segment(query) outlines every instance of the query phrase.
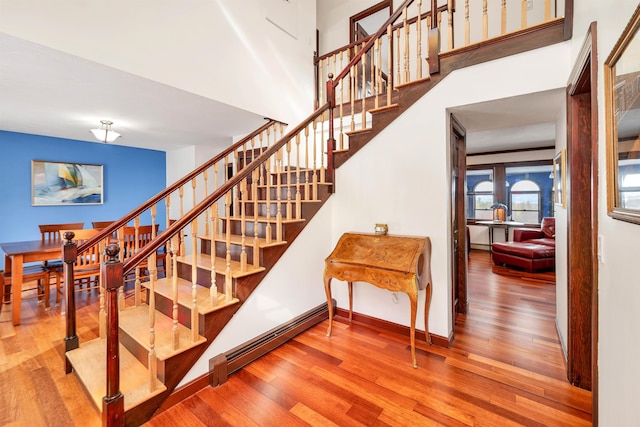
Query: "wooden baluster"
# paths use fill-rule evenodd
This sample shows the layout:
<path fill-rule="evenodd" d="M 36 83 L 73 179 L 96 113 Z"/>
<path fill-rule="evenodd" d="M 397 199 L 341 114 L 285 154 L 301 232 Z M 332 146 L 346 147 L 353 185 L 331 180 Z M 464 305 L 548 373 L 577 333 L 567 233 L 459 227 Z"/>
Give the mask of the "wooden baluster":
<path fill-rule="evenodd" d="M 392 47 L 393 39 L 393 31 L 392 26 L 390 23 L 387 28 L 387 39 L 388 43 L 387 62 L 388 67 L 387 86 L 386 90 L 387 94 L 387 106 L 391 105 L 392 100 L 393 78 L 393 51 Z"/>
<path fill-rule="evenodd" d="M 203 196 L 203 200 L 207 198 L 208 196 L 208 169 L 203 170 L 203 178 L 204 182 L 203 191 L 204 192 Z M 204 222 L 204 233 L 206 237 L 210 234 L 209 227 L 209 210 L 207 209 L 204 213 L 205 217 Z M 253 138 L 251 140 L 253 143 Z"/>
<path fill-rule="evenodd" d="M 173 274 L 173 270 L 172 255 L 169 250 L 167 252 L 165 262 L 165 277 L 171 277 Z M 165 221 L 166 225 L 165 226 L 167 230 L 170 226 L 170 195 L 167 195 L 166 200 L 165 198 L 166 216 Z"/>
<path fill-rule="evenodd" d="M 366 108 L 367 86 L 367 75 L 366 71 L 367 57 L 367 51 L 361 57 L 362 70 L 362 74 L 361 105 L 361 129 L 364 129 L 366 126 Z M 323 128 L 324 120 L 321 124 L 322 129 Z M 364 48 L 364 42 L 363 45 Z M 324 139 L 321 140 L 324 141 Z"/>
<path fill-rule="evenodd" d="M 337 64 L 338 55 L 337 54 L 333 54 L 335 55 L 332 55 L 333 61 L 333 74 L 334 76 L 338 74 L 339 73 L 337 72 L 342 70 L 342 66 L 341 65 L 339 70 Z M 342 54 L 342 50 L 340 53 Z"/>
<path fill-rule="evenodd" d="M 321 114 L 321 135 L 320 142 L 321 140 L 320 153 L 320 162 L 321 162 L 319 183 L 325 183 L 326 175 L 325 160 L 324 153 L 329 151 L 324 149 L 324 144 L 327 139 L 324 134 L 324 121 L 326 120 L 325 115 L 326 111 Z M 365 124 L 363 119 L 363 128 Z"/>
<path fill-rule="evenodd" d="M 296 156 L 297 154 L 296 163 L 296 192 L 295 199 L 296 219 L 301 219 L 301 205 L 300 182 L 300 169 L 301 165 L 300 152 L 300 133 L 296 133 Z"/>
<path fill-rule="evenodd" d="M 141 305 L 141 287 L 140 268 L 137 266 L 135 266 L 135 286 L 134 284 L 135 305 L 136 307 Z M 133 252 L 131 255 L 132 256 L 139 252 L 139 241 L 140 243 L 139 234 L 140 218 L 139 216 L 134 219 L 134 247 Z"/>
<path fill-rule="evenodd" d="M 257 185 L 265 185 L 262 171 L 263 169 L 263 165 L 260 165 L 259 168 L 261 172 L 259 173 Z M 265 133 L 260 133 L 259 136 L 259 141 L 260 153 L 262 153 L 263 149 L 263 134 Z M 267 133 L 269 130 L 269 128 L 267 128 Z"/>
<path fill-rule="evenodd" d="M 416 23 L 417 33 L 416 59 L 416 63 L 417 67 L 416 66 L 417 79 L 422 79 L 422 55 L 421 51 L 422 39 L 421 8 L 422 2 L 421 0 L 417 0 L 416 5 L 417 3 L 417 19 Z"/>
<path fill-rule="evenodd" d="M 325 66 L 326 74 L 328 75 L 330 72 L 330 66 L 329 57 L 326 57 L 325 60 Z M 328 94 L 324 93 L 325 96 L 323 104 L 325 102 L 327 102 L 327 95 Z M 326 78 L 323 74 L 323 78 L 322 81 L 326 81 Z"/>
<path fill-rule="evenodd" d="M 277 209 L 276 212 L 276 241 L 281 243 L 282 239 L 282 196 L 281 198 L 282 190 L 282 168 L 283 150 L 281 147 L 276 153 L 276 166 L 275 164 L 276 172 L 276 181 L 277 201 L 276 205 Z"/>
<path fill-rule="evenodd" d="M 226 245 L 226 258 L 225 281 L 225 298 L 226 302 L 230 302 L 232 298 L 232 284 L 231 261 L 231 221 L 230 214 L 232 195 L 231 197 L 231 192 L 227 192 L 225 197 L 226 203 L 226 215 L 227 219 L 226 230 L 226 237 L 225 241 Z"/>
<path fill-rule="evenodd" d="M 179 189 L 179 207 L 180 217 L 181 219 L 184 215 L 184 186 L 181 186 Z"/>
<path fill-rule="evenodd" d="M 454 48 L 454 39 L 453 16 L 453 0 L 448 0 L 447 8 L 448 18 L 448 49 L 451 50 Z"/>
<path fill-rule="evenodd" d="M 470 44 L 470 31 L 469 12 L 469 0 L 465 0 L 465 46 Z"/>
<path fill-rule="evenodd" d="M 104 289 L 100 286 L 99 297 L 99 338 L 106 338 L 107 319 L 106 312 L 106 308 L 105 303 L 106 305 L 105 297 L 106 297 Z M 64 304 L 62 310 L 61 315 L 65 315 L 64 310 Z"/>
<path fill-rule="evenodd" d="M 326 101 L 325 102 L 324 90 L 323 86 L 325 86 L 320 83 L 325 80 L 322 78 L 324 77 L 323 64 L 323 63 L 321 59 L 318 63 L 319 71 L 318 75 L 320 76 L 319 83 L 320 81 L 319 100 L 319 105 L 323 105 Z"/>
<path fill-rule="evenodd" d="M 344 139 L 343 112 L 344 94 L 344 90 L 343 86 L 344 78 L 338 82 L 340 90 L 339 91 L 340 97 L 339 112 L 339 125 L 340 129 L 339 144 L 340 150 L 345 150 Z M 343 55 L 344 51 L 340 51 L 340 61 L 342 65 Z M 308 128 L 305 128 L 306 135 L 308 138 Z M 306 193 L 304 197 L 309 197 Z"/>
<path fill-rule="evenodd" d="M 372 67 L 372 85 L 375 89 L 374 109 L 379 109 L 379 95 L 381 91 L 381 66 L 382 61 L 380 45 L 381 39 L 377 38 L 374 44 L 375 58 L 376 58 L 375 63 L 378 66 Z"/>
<path fill-rule="evenodd" d="M 287 189 L 286 212 L 286 216 L 287 220 L 291 220 L 293 215 L 292 211 L 293 209 L 291 189 L 292 182 L 291 167 L 291 140 L 288 140 L 286 144 L 287 160 L 286 170 L 287 182 Z"/>
<path fill-rule="evenodd" d="M 374 42 L 374 48 L 369 50 L 372 54 L 369 66 L 371 70 L 370 77 L 370 96 L 375 96 L 377 100 L 377 94 L 375 82 L 376 82 L 375 77 L 375 71 L 377 67 L 376 63 L 377 57 L 377 52 L 375 48 L 377 44 L 378 38 Z"/>
<path fill-rule="evenodd" d="M 177 249 L 179 246 L 180 237 L 177 235 L 172 238 L 171 246 L 173 267 L 172 268 L 173 273 L 172 280 L 172 320 L 173 350 L 177 350 L 179 347 L 178 313 L 178 285 L 177 262 Z M 178 234 L 182 234 L 181 230 Z"/>
<path fill-rule="evenodd" d="M 258 189 L 256 185 L 252 185 L 252 197 L 254 205 L 253 211 L 254 213 L 254 230 L 253 253 L 253 267 L 258 268 L 260 264 L 259 261 L 259 246 L 258 242 L 259 234 L 258 232 L 259 228 L 258 219 Z M 256 182 L 258 178 L 259 173 L 259 169 L 257 168 L 253 170 L 254 176 L 254 182 Z"/>
<path fill-rule="evenodd" d="M 507 30 L 507 17 L 506 0 L 501 0 L 501 34 L 505 34 Z"/>
<path fill-rule="evenodd" d="M 526 28 L 527 26 L 527 0 L 522 0 L 521 5 L 521 28 Z"/>
<path fill-rule="evenodd" d="M 196 190 L 197 184 L 195 176 L 193 179 L 192 177 L 192 210 L 197 205 L 196 198 L 197 200 Z"/>
<path fill-rule="evenodd" d="M 211 234 L 210 249 L 211 273 L 210 298 L 210 303 L 211 307 L 217 306 L 217 295 L 216 272 L 215 266 L 216 254 L 216 234 Z M 217 209 L 217 204 L 213 204 L 210 208 L 211 209 L 211 213 L 210 217 L 212 222 L 218 220 L 213 218 L 218 216 L 213 212 Z M 211 224 L 212 231 L 216 225 Z"/>
<path fill-rule="evenodd" d="M 243 202 L 243 206 L 241 212 L 241 257 L 240 255 L 241 270 L 243 273 L 247 271 L 247 263 L 246 240 L 246 215 L 245 213 L 246 209 L 245 202 Z M 247 185 L 247 180 L 245 177 L 242 181 L 240 186 L 242 195 L 242 199 L 246 199 Z"/>
<path fill-rule="evenodd" d="M 312 192 L 313 200 L 318 200 L 318 182 L 316 170 L 317 166 L 317 160 L 316 162 L 317 154 L 317 119 L 313 121 L 313 156 L 312 175 L 313 173 L 312 180 Z M 352 115 L 353 113 L 353 103 L 352 105 Z"/>
<path fill-rule="evenodd" d="M 148 263 L 148 268 L 149 272 L 150 280 L 153 279 L 157 280 L 157 253 L 155 250 L 150 256 L 150 263 Z M 157 233 L 155 225 L 157 217 L 156 216 L 156 205 L 151 206 L 151 236 L 153 241 L 157 237 Z"/>
<path fill-rule="evenodd" d="M 410 81 L 410 73 L 409 60 L 410 56 L 409 39 L 409 27 L 407 19 L 407 7 L 405 7 L 402 14 L 403 18 L 404 38 L 404 82 L 407 83 Z"/>
<path fill-rule="evenodd" d="M 270 164 L 273 156 L 270 156 L 265 162 L 266 188 L 266 219 L 267 219 L 265 227 L 265 238 L 267 243 L 271 243 L 272 239 L 271 222 L 270 223 L 271 216 L 271 212 L 270 208 L 271 202 L 271 175 L 270 171 L 271 167 Z M 256 211 L 256 217 L 258 214 Z"/>
<path fill-rule="evenodd" d="M 156 389 L 157 367 L 157 358 L 155 350 L 155 311 L 156 305 L 155 294 L 155 290 L 157 278 L 157 256 L 155 250 L 150 256 L 148 260 L 149 278 L 149 291 L 147 301 L 149 308 L 149 346 L 148 359 L 149 381 L 149 391 L 152 392 Z M 155 224 L 156 222 L 156 205 L 151 206 L 151 219 L 152 241 L 157 237 Z M 166 258 L 164 262 L 166 263 Z"/>
<path fill-rule="evenodd" d="M 312 172 L 309 163 L 309 124 L 305 128 L 305 170 L 304 175 L 305 173 L 304 194 L 305 200 L 310 200 L 311 196 L 310 195 L 311 185 L 310 187 L 311 180 L 311 176 Z"/>
<path fill-rule="evenodd" d="M 211 213 L 212 215 L 212 222 L 211 233 L 214 239 L 220 231 L 218 227 L 219 223 L 218 218 L 219 218 L 218 213 L 218 200 L 213 204 Z M 219 176 L 218 169 L 219 171 L 218 163 L 214 163 L 214 191 L 218 189 L 218 174 Z"/>
<path fill-rule="evenodd" d="M 359 62 L 354 65 L 355 86 L 354 87 L 354 101 L 358 99 L 358 94 L 360 82 L 359 84 L 359 68 L 361 64 L 361 59 Z M 354 54 L 358 53 L 361 47 L 361 45 L 358 45 L 354 46 Z"/>
<path fill-rule="evenodd" d="M 118 235 L 119 247 L 123 249 L 119 252 L 121 252 L 120 257 L 121 262 L 125 262 L 125 258 L 131 256 L 125 252 L 129 252 L 129 249 L 125 243 L 124 236 L 124 227 L 121 227 L 118 231 Z M 118 305 L 119 311 L 123 309 L 125 305 L 124 285 L 118 289 Z"/>
<path fill-rule="evenodd" d="M 350 130 L 353 132 L 355 129 L 355 110 L 356 78 L 356 67 L 355 65 L 350 68 L 349 74 L 350 76 L 350 97 L 351 115 L 351 119 Z M 314 119 L 314 134 L 315 132 L 315 125 L 316 121 Z M 315 166 L 315 160 L 314 162 L 314 168 Z M 353 48 L 356 49 L 356 47 Z"/>
<path fill-rule="evenodd" d="M 79 338 L 77 334 L 76 325 L 75 292 L 73 291 L 74 287 L 74 264 L 77 259 L 77 244 L 73 239 L 75 236 L 74 232 L 68 231 L 64 233 L 63 255 L 65 310 L 66 323 L 65 352 L 70 351 L 79 347 Z M 65 373 L 69 373 L 73 370 L 69 359 L 65 358 Z"/>
<path fill-rule="evenodd" d="M 487 0 L 483 0 L 483 16 L 482 20 L 483 24 L 482 35 L 484 41 L 488 38 L 488 15 L 487 11 L 488 5 L 487 6 L 488 1 Z"/>
<path fill-rule="evenodd" d="M 545 0 L 545 5 L 544 18 L 545 22 L 550 20 L 551 18 L 551 0 Z"/>
<path fill-rule="evenodd" d="M 191 319 L 191 338 L 192 342 L 196 342 L 199 338 L 199 320 L 197 302 L 197 261 L 198 263 L 197 236 L 198 226 L 196 217 L 191 224 L 192 244 L 192 270 L 191 274 L 192 290 Z"/>
<path fill-rule="evenodd" d="M 398 85 L 402 83 L 401 74 L 401 57 L 402 55 L 400 49 L 401 43 L 400 45 L 400 41 L 401 31 L 399 27 L 396 31 L 396 46 L 395 53 L 396 51 L 397 68 L 396 66 L 397 73 L 397 77 L 396 82 Z"/>

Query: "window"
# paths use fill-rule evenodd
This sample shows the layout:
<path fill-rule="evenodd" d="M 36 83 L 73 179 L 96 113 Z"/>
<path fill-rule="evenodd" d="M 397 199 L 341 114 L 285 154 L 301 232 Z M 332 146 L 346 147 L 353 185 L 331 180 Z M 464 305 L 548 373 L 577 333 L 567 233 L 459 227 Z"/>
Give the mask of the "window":
<path fill-rule="evenodd" d="M 511 220 L 526 223 L 539 223 L 541 220 L 541 194 L 540 187 L 534 182 L 530 180 L 522 180 L 511 186 L 509 205 L 511 208 Z"/>
<path fill-rule="evenodd" d="M 493 213 L 489 208 L 494 203 L 501 203 L 507 205 L 507 219 L 528 224 L 540 224 L 542 217 L 550 217 L 554 216 L 553 191 L 553 169 L 552 160 L 539 161 L 473 165 L 467 166 L 467 203 L 466 210 L 468 220 L 489 220 L 493 218 Z M 640 204 L 640 182 L 638 187 L 634 187 L 634 196 Z"/>
<path fill-rule="evenodd" d="M 620 181 L 619 188 L 619 207 L 627 209 L 640 209 L 640 173 L 638 170 L 640 163 L 637 159 L 627 160 L 619 160 L 619 172 L 618 172 Z"/>
<path fill-rule="evenodd" d="M 494 203 L 493 170 L 469 170 L 467 173 L 467 217 L 478 219 L 492 219 L 492 212 L 490 207 Z"/>

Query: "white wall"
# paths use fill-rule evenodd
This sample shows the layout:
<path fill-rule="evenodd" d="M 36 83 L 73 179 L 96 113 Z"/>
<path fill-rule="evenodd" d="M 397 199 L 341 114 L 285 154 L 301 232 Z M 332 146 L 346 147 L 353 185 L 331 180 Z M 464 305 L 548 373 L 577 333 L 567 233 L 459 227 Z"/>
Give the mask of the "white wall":
<path fill-rule="evenodd" d="M 603 65 L 638 4 L 638 1 L 614 0 L 605 2 L 590 0 L 575 2 L 574 28 L 572 44 L 572 63 L 577 56 L 591 22 L 597 20 L 598 100 L 598 110 L 599 202 L 598 215 L 601 259 L 598 265 L 599 329 L 598 357 L 599 377 L 599 426 L 636 426 L 640 424 L 640 406 L 637 401 L 640 394 L 640 365 L 637 358 L 640 353 L 640 342 L 637 338 L 640 327 L 640 280 L 634 272 L 640 250 L 640 226 L 612 219 L 606 215 L 606 121 L 604 111 L 604 90 Z"/>
<path fill-rule="evenodd" d="M 559 205 L 554 205 L 554 211 L 556 230 L 556 257 L 555 261 L 556 281 L 556 326 L 559 332 L 562 350 L 566 361 L 567 355 L 568 321 L 568 265 L 567 250 L 568 246 L 567 223 L 568 219 L 567 214 L 567 209 Z M 560 114 L 556 121 L 556 154 L 562 149 L 566 149 L 567 143 L 566 139 L 567 125 L 566 113 L 567 109 L 565 103 L 561 108 Z"/>
<path fill-rule="evenodd" d="M 0 0 L 0 31 L 122 70 L 262 115 L 294 123 L 307 116 L 313 107 L 313 52 L 315 48 L 316 0 L 294 0 L 286 2 L 286 10 L 280 12 L 296 30 L 295 38 L 266 20 L 276 10 L 265 0 L 238 0 L 141 1 L 113 0 L 108 2 L 75 0 L 54 1 L 42 0 L 26 0 L 20 1 Z"/>
<path fill-rule="evenodd" d="M 569 44 L 565 43 L 456 71 L 446 78 L 336 171 L 336 188 L 333 218 L 333 245 L 344 232 L 352 231 L 371 232 L 375 223 L 387 223 L 391 234 L 423 235 L 431 237 L 433 248 L 432 264 L 434 289 L 430 313 L 430 332 L 447 338 L 452 329 L 450 308 L 451 270 L 449 255 L 450 240 L 449 161 L 447 109 L 455 106 L 564 87 L 569 71 Z M 391 295 L 370 285 L 358 283 L 354 288 L 354 310 L 368 315 L 404 325 L 409 325 L 409 305 L 406 296 L 401 297 L 397 304 L 393 304 Z M 338 306 L 348 308 L 346 286 L 335 286 Z M 424 295 L 420 294 L 419 310 L 423 309 Z M 417 329 L 425 327 L 418 315 Z M 556 66 L 552 71 L 546 66 L 553 62 Z"/>
<path fill-rule="evenodd" d="M 331 229 L 332 205 L 335 199 L 331 198 L 327 202 L 309 223 L 266 277 L 225 327 L 220 334 L 182 381 L 182 385 L 208 372 L 210 359 L 215 356 L 246 342 L 315 307 L 326 302 L 323 283 L 324 260 L 332 250 L 331 235 L 326 231 Z"/>

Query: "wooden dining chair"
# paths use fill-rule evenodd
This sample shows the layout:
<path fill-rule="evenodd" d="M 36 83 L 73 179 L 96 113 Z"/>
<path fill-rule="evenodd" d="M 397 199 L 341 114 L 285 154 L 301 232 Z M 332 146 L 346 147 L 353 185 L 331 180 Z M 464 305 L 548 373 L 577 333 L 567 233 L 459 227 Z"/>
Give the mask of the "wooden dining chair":
<path fill-rule="evenodd" d="M 42 242 L 57 243 L 61 245 L 63 241 L 60 234 L 60 230 L 81 229 L 85 226 L 83 222 L 77 222 L 75 223 L 49 224 L 40 224 L 39 227 Z M 56 280 L 55 282 L 56 286 L 56 304 L 60 303 L 62 270 L 63 265 L 62 260 L 56 260 L 54 261 L 44 261 L 43 265 Z"/>
<path fill-rule="evenodd" d="M 94 229 L 98 229 L 100 230 L 105 228 L 110 225 L 116 221 L 94 221 L 92 222 L 92 226 Z"/>
<path fill-rule="evenodd" d="M 49 270 L 41 265 L 28 265 L 24 267 L 22 278 L 23 280 L 23 286 L 22 293 L 26 295 L 22 299 L 33 298 L 37 297 L 40 300 L 44 300 L 45 308 L 50 308 L 50 274 Z M 0 271 L 0 297 L 1 299 L 0 310 L 3 305 L 11 302 L 12 288 L 12 278 L 10 272 Z M 35 295 L 29 292 L 35 290 Z M 34 286 L 30 286 L 33 282 Z"/>
<path fill-rule="evenodd" d="M 42 242 L 58 242 L 62 243 L 63 239 L 62 239 L 60 234 L 60 230 L 70 230 L 83 229 L 85 223 L 81 222 L 76 223 L 54 224 L 40 224 L 39 227 L 41 235 Z"/>

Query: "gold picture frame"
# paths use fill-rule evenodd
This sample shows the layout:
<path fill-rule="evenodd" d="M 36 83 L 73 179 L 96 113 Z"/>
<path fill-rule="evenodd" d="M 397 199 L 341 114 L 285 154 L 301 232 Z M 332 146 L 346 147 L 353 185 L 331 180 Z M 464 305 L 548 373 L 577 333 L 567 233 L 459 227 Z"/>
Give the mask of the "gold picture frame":
<path fill-rule="evenodd" d="M 604 64 L 607 143 L 607 203 L 609 216 L 621 220 L 640 224 L 640 4 Z"/>
<path fill-rule="evenodd" d="M 566 208 L 566 162 L 565 149 L 563 149 L 557 154 L 556 154 L 553 160 L 553 182 L 554 204 L 561 207 Z"/>

